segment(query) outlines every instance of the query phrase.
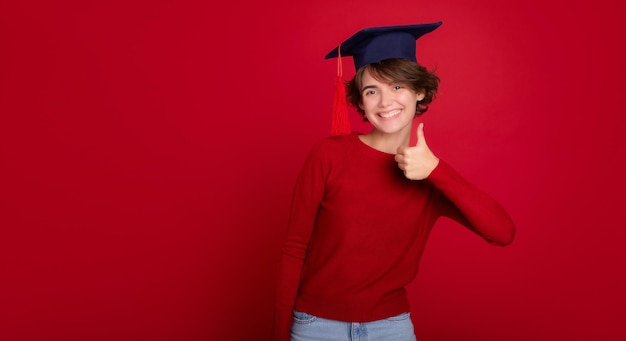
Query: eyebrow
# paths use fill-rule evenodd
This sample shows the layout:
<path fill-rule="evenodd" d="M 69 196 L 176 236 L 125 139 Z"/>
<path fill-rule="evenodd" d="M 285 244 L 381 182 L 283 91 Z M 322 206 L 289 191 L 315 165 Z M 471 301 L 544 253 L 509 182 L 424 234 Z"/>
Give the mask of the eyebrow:
<path fill-rule="evenodd" d="M 361 89 L 361 93 L 362 92 L 368 89 L 373 88 L 375 89 L 378 88 L 376 85 L 369 85 L 364 87 Z"/>

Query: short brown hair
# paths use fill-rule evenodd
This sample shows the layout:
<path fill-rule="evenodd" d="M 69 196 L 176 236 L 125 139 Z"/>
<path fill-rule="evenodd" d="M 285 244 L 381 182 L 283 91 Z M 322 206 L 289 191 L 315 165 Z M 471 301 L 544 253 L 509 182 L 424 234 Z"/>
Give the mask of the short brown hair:
<path fill-rule="evenodd" d="M 415 117 L 420 116 L 428 110 L 428 106 L 436 96 L 440 79 L 435 75 L 434 71 L 430 71 L 416 62 L 408 59 L 388 59 L 377 63 L 368 64 L 360 68 L 356 73 L 353 79 L 345 83 L 347 99 L 363 117 L 366 120 L 364 111 L 360 107 L 362 100 L 362 80 L 364 72 L 368 70 L 372 76 L 379 81 L 393 81 L 407 86 L 416 92 L 423 92 L 425 96 L 422 100 L 417 101 Z"/>

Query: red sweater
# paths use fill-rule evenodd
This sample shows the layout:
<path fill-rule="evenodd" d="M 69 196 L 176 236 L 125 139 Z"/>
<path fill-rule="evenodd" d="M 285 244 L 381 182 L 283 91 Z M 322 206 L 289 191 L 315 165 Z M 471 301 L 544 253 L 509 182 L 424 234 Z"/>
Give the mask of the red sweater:
<path fill-rule="evenodd" d="M 447 216 L 463 224 L 494 244 L 505 245 L 511 242 L 514 232 L 514 226 L 506 211 L 492 198 L 469 183 L 442 160 L 425 181 L 414 181 L 406 179 L 394 159 L 394 155 L 381 152 L 366 145 L 354 134 L 327 138 L 318 142 L 311 150 L 298 177 L 293 195 L 287 238 L 281 249 L 281 259 L 277 286 L 274 337 L 275 341 L 288 341 L 293 309 L 321 317 L 341 321 L 364 322 L 387 318 L 410 310 L 405 288 L 417 274 L 419 261 L 429 234 L 439 216 Z"/>

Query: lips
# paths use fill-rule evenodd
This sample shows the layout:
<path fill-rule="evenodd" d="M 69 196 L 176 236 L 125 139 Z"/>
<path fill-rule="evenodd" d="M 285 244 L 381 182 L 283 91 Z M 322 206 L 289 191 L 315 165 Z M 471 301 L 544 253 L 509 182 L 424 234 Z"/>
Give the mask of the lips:
<path fill-rule="evenodd" d="M 396 116 L 401 113 L 401 110 L 399 109 L 395 109 L 397 110 L 393 110 L 385 112 L 378 113 L 377 115 L 382 118 L 387 119 L 392 118 Z"/>

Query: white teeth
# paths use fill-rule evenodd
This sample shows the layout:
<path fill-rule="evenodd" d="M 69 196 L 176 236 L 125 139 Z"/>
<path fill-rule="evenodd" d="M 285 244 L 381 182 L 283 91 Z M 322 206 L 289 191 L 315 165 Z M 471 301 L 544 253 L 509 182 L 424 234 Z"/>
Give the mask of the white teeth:
<path fill-rule="evenodd" d="M 380 113 L 379 116 L 381 116 L 383 118 L 389 118 L 394 116 L 400 113 L 400 110 L 394 110 L 387 113 Z"/>

